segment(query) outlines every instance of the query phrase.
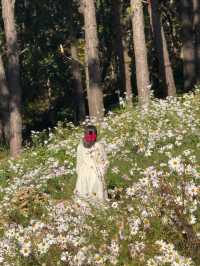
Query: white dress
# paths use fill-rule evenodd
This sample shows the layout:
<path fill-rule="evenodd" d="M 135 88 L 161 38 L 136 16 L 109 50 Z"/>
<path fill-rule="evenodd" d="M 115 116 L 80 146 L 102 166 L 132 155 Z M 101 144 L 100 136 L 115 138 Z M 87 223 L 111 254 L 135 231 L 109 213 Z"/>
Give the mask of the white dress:
<path fill-rule="evenodd" d="M 80 198 L 97 200 L 104 201 L 107 197 L 107 191 L 104 178 L 109 164 L 107 158 L 103 143 L 97 142 L 90 148 L 84 147 L 82 140 L 77 149 L 77 165 L 76 163 L 77 180 L 75 189 L 74 194 Z"/>

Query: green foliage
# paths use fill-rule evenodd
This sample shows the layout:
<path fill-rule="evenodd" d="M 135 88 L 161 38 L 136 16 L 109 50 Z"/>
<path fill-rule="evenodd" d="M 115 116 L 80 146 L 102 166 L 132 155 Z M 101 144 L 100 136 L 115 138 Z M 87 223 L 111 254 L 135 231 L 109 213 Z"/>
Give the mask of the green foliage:
<path fill-rule="evenodd" d="M 27 146 L 19 160 L 2 161 L 0 174 L 1 188 L 1 208 L 2 218 L 0 222 L 1 238 L 5 239 L 8 233 L 13 240 L 15 261 L 9 254 L 8 262 L 16 261 L 15 265 L 41 265 L 45 263 L 49 265 L 64 265 L 68 262 L 67 258 L 73 261 L 72 265 L 77 265 L 77 260 L 84 260 L 83 265 L 93 265 L 86 261 L 97 262 L 101 265 L 115 265 L 133 265 L 142 266 L 161 255 L 163 261 L 173 255 L 175 260 L 181 265 L 181 260 L 187 261 L 186 265 L 198 265 L 199 257 L 198 246 L 192 243 L 185 229 L 190 228 L 194 239 L 200 230 L 199 222 L 200 212 L 196 207 L 199 203 L 200 169 L 199 164 L 200 156 L 198 151 L 200 146 L 199 137 L 199 94 L 198 89 L 195 95 L 189 95 L 164 101 L 152 100 L 148 113 L 142 112 L 137 107 L 133 109 L 125 108 L 118 109 L 115 113 L 110 113 L 98 127 L 101 139 L 107 143 L 110 166 L 106 176 L 106 182 L 108 187 L 109 201 L 99 208 L 74 201 L 73 195 L 76 179 L 76 148 L 82 136 L 83 127 L 76 127 L 71 123 L 59 123 L 51 132 L 33 133 L 33 146 Z M 11 229 L 13 225 L 17 228 L 13 234 Z M 162 246 L 165 247 L 166 254 L 162 253 Z M 168 262 L 164 264 L 153 265 L 173 265 Z M 184 206 L 181 205 L 184 198 Z"/>

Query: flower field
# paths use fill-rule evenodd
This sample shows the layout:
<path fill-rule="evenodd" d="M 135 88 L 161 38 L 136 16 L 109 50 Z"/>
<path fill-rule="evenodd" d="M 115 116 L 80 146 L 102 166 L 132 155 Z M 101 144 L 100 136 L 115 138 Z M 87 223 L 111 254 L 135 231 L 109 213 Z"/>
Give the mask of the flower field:
<path fill-rule="evenodd" d="M 71 124 L 60 124 L 52 130 L 39 133 L 33 131 L 32 140 L 32 145 L 25 148 L 21 158 L 17 161 L 3 159 L 0 164 L 0 265 L 27 266 L 50 266 L 63 265 L 86 266 L 92 265 L 151 266 L 200 266 L 200 260 L 200 145 L 200 91 L 177 98 L 169 98 L 165 100 L 152 100 L 149 112 L 141 112 L 136 106 L 133 111 L 125 107 L 115 112 L 110 112 L 99 126 L 101 140 L 105 143 L 110 163 L 106 179 L 109 195 L 109 201 L 104 205 L 96 208 L 88 203 L 73 200 L 73 191 L 76 180 L 75 168 L 76 164 L 76 149 L 82 135 L 83 127 L 75 127 Z"/>

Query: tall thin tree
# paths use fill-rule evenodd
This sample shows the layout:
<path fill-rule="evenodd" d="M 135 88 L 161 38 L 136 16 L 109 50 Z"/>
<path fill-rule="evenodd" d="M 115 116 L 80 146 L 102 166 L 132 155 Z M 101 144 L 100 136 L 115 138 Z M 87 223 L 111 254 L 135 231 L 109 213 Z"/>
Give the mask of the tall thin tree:
<path fill-rule="evenodd" d="M 100 63 L 99 56 L 99 42 L 97 32 L 97 28 L 96 15 L 95 4 L 94 0 L 83 0 L 83 9 L 85 29 L 86 54 L 86 58 L 87 62 L 86 65 L 88 70 L 89 86 L 89 93 L 88 97 L 89 103 L 89 112 L 91 117 L 95 117 L 100 120 L 104 115 L 103 95 L 103 91 L 101 83 Z"/>
<path fill-rule="evenodd" d="M 73 92 L 74 98 L 75 123 L 77 123 L 84 120 L 85 118 L 86 112 L 85 107 L 84 90 L 82 85 L 81 64 L 79 61 L 78 54 L 77 45 L 78 41 L 77 36 L 77 26 L 74 19 L 73 14 L 73 2 L 69 0 L 68 7 L 68 13 L 70 25 L 69 29 L 70 33 L 70 46 L 72 61 L 71 65 L 72 73 Z"/>
<path fill-rule="evenodd" d="M 180 2 L 181 11 L 182 25 L 182 37 L 183 43 L 182 47 L 183 61 L 184 81 L 184 87 L 185 91 L 188 91 L 193 88 L 194 85 L 196 81 L 195 60 L 195 47 L 194 43 L 193 26 L 193 2 L 190 0 L 183 0 L 181 1 Z"/>
<path fill-rule="evenodd" d="M 131 79 L 130 62 L 131 62 L 130 58 L 128 54 L 128 48 L 126 43 L 125 38 L 126 33 L 123 31 L 122 26 L 122 21 L 121 17 L 122 9 L 122 4 L 120 0 L 112 0 L 113 13 L 114 33 L 115 38 L 114 41 L 116 49 L 117 62 L 118 64 L 119 70 L 118 77 L 119 81 L 118 86 L 119 84 L 120 90 L 124 93 L 126 93 L 128 103 L 131 107 L 132 103 L 132 92 Z"/>
<path fill-rule="evenodd" d="M 78 58 L 78 55 L 76 43 L 75 39 L 72 36 L 71 41 L 71 48 L 72 66 L 72 72 L 73 80 L 75 107 L 75 121 L 76 123 L 84 120 L 86 115 L 85 108 L 84 92 L 82 84 L 81 70 L 80 65 Z"/>
<path fill-rule="evenodd" d="M 171 64 L 170 59 L 167 43 L 163 26 L 161 22 L 161 19 L 159 9 L 158 0 L 149 0 L 148 3 L 148 9 L 152 28 L 157 54 L 157 56 L 159 64 L 159 75 L 161 79 L 164 86 L 165 90 L 164 92 L 165 96 L 175 96 L 176 94 L 176 88 Z"/>
<path fill-rule="evenodd" d="M 19 156 L 21 151 L 22 139 L 22 128 L 21 105 L 21 96 L 20 79 L 19 58 L 18 51 L 17 34 L 15 20 L 15 0 L 2 0 L 2 12 L 5 32 L 7 52 L 8 62 L 8 84 L 10 91 L 10 148 L 10 152 L 11 156 L 15 158 Z"/>
<path fill-rule="evenodd" d="M 148 107 L 149 101 L 149 91 L 150 85 L 149 74 L 147 56 L 147 51 L 145 38 L 144 23 L 143 5 L 142 0 L 131 0 L 132 18 L 133 35 L 134 47 L 135 58 L 136 66 L 136 71 L 137 87 L 139 99 L 139 101 L 142 107 Z"/>
<path fill-rule="evenodd" d="M 198 0 L 193 0 L 193 26 L 195 42 L 195 51 L 196 69 L 196 81 L 199 85 L 200 81 L 200 1 Z"/>
<path fill-rule="evenodd" d="M 113 39 L 115 51 L 117 79 L 117 85 L 120 92 L 122 95 L 125 91 L 125 82 L 126 84 L 125 75 L 125 68 L 123 52 L 123 46 L 121 18 L 120 19 L 121 11 L 120 13 L 121 9 L 120 0 L 112 0 L 112 8 L 113 26 L 113 34 L 114 38 Z"/>
<path fill-rule="evenodd" d="M 130 107 L 134 106 L 133 105 L 133 96 L 131 80 L 131 57 L 129 56 L 129 52 L 125 38 L 125 36 L 124 35 L 123 42 L 123 50 L 124 62 L 125 74 L 126 96 L 127 102 Z"/>
<path fill-rule="evenodd" d="M 1 123 L 0 130 L 0 140 L 3 141 L 8 140 L 9 136 L 9 90 L 5 74 L 4 64 L 3 62 L 1 54 L 0 57 L 0 125 Z"/>

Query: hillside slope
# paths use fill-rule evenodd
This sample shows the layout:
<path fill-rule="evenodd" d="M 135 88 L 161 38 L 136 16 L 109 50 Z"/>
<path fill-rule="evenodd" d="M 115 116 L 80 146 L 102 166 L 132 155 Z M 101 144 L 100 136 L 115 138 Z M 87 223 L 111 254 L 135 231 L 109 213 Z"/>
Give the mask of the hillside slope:
<path fill-rule="evenodd" d="M 10 160 L 1 161 L 0 178 L 0 198 L 1 202 L 0 211 L 0 230 L 1 234 L 0 245 L 0 265 L 30 266 L 45 265 L 49 266 L 62 265 L 97 265 L 150 266 L 165 265 L 180 266 L 199 265 L 200 257 L 200 213 L 199 209 L 200 197 L 200 94 L 197 90 L 196 94 L 187 94 L 179 98 L 170 98 L 166 100 L 153 100 L 148 113 L 140 112 L 138 108 L 131 110 L 125 108 L 115 113 L 109 113 L 100 126 L 100 137 L 106 144 L 110 165 L 106 179 L 110 198 L 106 205 L 99 208 L 80 202 L 73 202 L 73 190 L 76 179 L 75 167 L 76 159 L 76 148 L 82 136 L 82 127 L 75 127 L 71 124 L 59 125 L 51 131 L 39 133 L 33 132 L 33 146 L 25 148 L 22 156 L 18 161 Z"/>

